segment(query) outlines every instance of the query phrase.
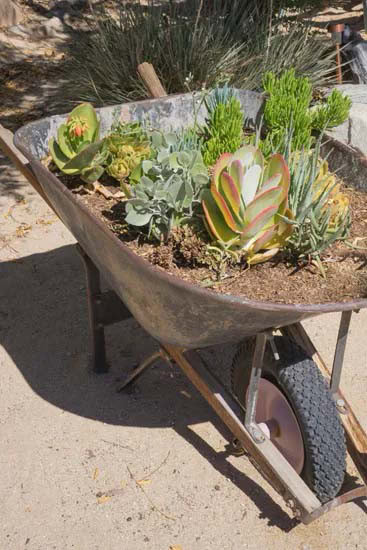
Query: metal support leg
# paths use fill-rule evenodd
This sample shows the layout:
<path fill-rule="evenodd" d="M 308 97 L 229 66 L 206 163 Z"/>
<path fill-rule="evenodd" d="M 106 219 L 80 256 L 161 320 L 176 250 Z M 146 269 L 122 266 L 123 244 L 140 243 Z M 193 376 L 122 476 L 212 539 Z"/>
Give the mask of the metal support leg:
<path fill-rule="evenodd" d="M 82 257 L 85 268 L 87 287 L 88 310 L 92 352 L 92 366 L 95 373 L 104 373 L 108 372 L 108 366 L 106 360 L 105 344 L 104 325 L 98 322 L 97 307 L 97 302 L 101 296 L 100 277 L 99 271 L 95 265 L 89 257 L 79 245 L 76 245 L 78 251 Z"/>
<path fill-rule="evenodd" d="M 126 379 L 123 384 L 118 387 L 117 392 L 120 392 L 133 382 L 137 380 L 143 373 L 147 368 L 154 364 L 157 360 L 162 359 L 166 359 L 166 354 L 161 350 L 154 353 L 145 360 L 137 367 L 136 367 Z"/>
<path fill-rule="evenodd" d="M 106 359 L 105 344 L 104 327 L 124 320 L 132 316 L 130 311 L 124 304 L 116 293 L 112 290 L 101 292 L 99 271 L 91 259 L 84 251 L 81 246 L 77 243 L 76 248 L 82 259 L 84 264 L 86 276 L 89 320 L 92 350 L 92 360 L 93 370 L 97 373 L 104 373 L 108 371 Z"/>
<path fill-rule="evenodd" d="M 342 311 L 337 340 L 330 383 L 330 390 L 337 403 L 339 409 L 343 409 L 345 405 L 340 398 L 338 400 L 337 393 L 339 388 L 344 357 L 352 311 L 347 311 L 343 312 Z"/>
<path fill-rule="evenodd" d="M 260 443 L 265 440 L 265 436 L 259 427 L 256 422 L 256 408 L 258 393 L 259 382 L 261 377 L 262 367 L 267 337 L 267 333 L 259 333 L 256 337 L 256 342 L 252 365 L 250 380 L 249 386 L 246 399 L 246 405 L 245 426 L 248 430 L 256 442 Z"/>

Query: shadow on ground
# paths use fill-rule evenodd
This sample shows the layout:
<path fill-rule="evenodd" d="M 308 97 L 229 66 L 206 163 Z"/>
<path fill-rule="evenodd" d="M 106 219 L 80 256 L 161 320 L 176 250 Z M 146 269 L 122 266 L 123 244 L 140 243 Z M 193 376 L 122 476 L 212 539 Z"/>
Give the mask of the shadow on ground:
<path fill-rule="evenodd" d="M 87 311 L 84 276 L 81 261 L 73 246 L 69 245 L 47 252 L 3 263 L 0 272 L 0 343 L 32 389 L 38 396 L 65 411 L 101 422 L 123 426 L 172 428 L 185 439 L 224 476 L 246 493 L 258 507 L 260 516 L 267 519 L 268 524 L 289 532 L 296 524 L 270 497 L 264 489 L 228 461 L 228 451 L 217 452 L 188 426 L 210 420 L 229 442 L 230 435 L 209 407 L 177 367 L 170 368 L 161 363 L 149 370 L 128 392 L 117 393 L 116 388 L 132 367 L 156 347 L 156 343 L 131 319 L 115 325 L 106 330 L 108 356 L 110 367 L 109 374 L 95 375 L 89 367 L 88 354 L 89 349 Z M 233 351 L 232 347 L 219 358 L 217 351 L 207 349 L 205 359 L 222 380 L 229 371 L 229 364 Z"/>

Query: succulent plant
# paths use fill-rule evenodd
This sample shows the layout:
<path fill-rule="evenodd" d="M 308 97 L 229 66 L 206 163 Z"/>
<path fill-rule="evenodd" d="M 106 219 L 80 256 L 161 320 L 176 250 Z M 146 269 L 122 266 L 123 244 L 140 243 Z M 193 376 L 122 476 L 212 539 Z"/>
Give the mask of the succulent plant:
<path fill-rule="evenodd" d="M 249 265 L 263 262 L 271 258 L 283 247 L 292 230 L 292 226 L 284 217 L 293 218 L 288 206 L 289 172 L 284 158 L 278 154 L 273 155 L 266 165 L 261 152 L 250 144 L 243 147 L 233 154 L 223 154 L 215 165 L 210 189 L 204 191 L 202 203 L 208 230 L 212 237 L 223 249 L 244 252 Z"/>
<path fill-rule="evenodd" d="M 126 223 L 136 226 L 149 226 L 149 235 L 159 240 L 166 240 L 172 228 L 181 224 L 186 220 L 192 218 L 195 206 L 200 204 L 200 196 L 202 189 L 209 181 L 208 173 L 202 159 L 200 151 L 182 151 L 170 152 L 166 149 L 161 149 L 155 159 L 143 161 L 141 165 L 142 175 L 139 182 L 133 187 L 135 197 L 129 200 L 126 206 Z M 172 136 L 165 136 L 165 143 L 173 140 Z"/>
<path fill-rule="evenodd" d="M 236 97 L 232 88 L 227 86 L 213 90 L 209 96 L 205 99 L 205 103 L 208 113 L 204 130 L 205 140 L 202 149 L 203 158 L 206 165 L 210 166 L 214 165 L 219 156 L 226 152 L 234 153 L 240 147 L 243 142 L 243 137 L 244 115 L 242 111 L 240 102 Z"/>
<path fill-rule="evenodd" d="M 348 214 L 349 206 L 349 200 L 345 193 L 342 192 L 340 183 L 337 183 L 335 174 L 330 173 L 327 160 L 320 159 L 319 172 L 317 177 L 313 184 L 314 192 L 314 199 L 317 200 L 323 193 L 328 192 L 326 202 L 323 207 L 323 211 L 328 210 L 330 214 L 329 229 L 332 230 L 337 227 L 341 219 L 345 219 Z"/>
<path fill-rule="evenodd" d="M 287 145 L 287 133 L 292 127 L 292 150 L 309 149 L 314 142 L 313 134 L 315 130 L 319 132 L 340 124 L 347 119 L 351 105 L 350 97 L 345 96 L 338 90 L 334 90 L 327 98 L 325 102 L 319 102 L 311 107 L 313 93 L 311 80 L 307 77 L 297 77 L 294 69 L 289 69 L 277 77 L 273 72 L 264 73 L 263 82 L 263 87 L 268 96 L 264 107 L 264 120 L 267 130 L 267 137 L 259 144 L 265 155 L 271 151 L 284 152 Z"/>
<path fill-rule="evenodd" d="M 351 221 L 348 197 L 340 190 L 340 186 L 336 181 L 335 175 L 330 173 L 327 161 L 320 158 L 320 141 L 319 139 L 314 150 L 290 153 L 288 163 L 290 170 L 291 178 L 289 194 L 289 202 L 293 215 L 291 222 L 294 228 L 293 233 L 287 243 L 287 247 L 294 256 L 301 257 L 313 257 L 320 261 L 320 254 L 335 241 L 347 237 Z"/>
<path fill-rule="evenodd" d="M 149 141 L 147 135 L 139 122 L 120 124 L 116 125 L 112 132 L 107 138 L 107 146 L 110 154 L 108 164 L 106 169 L 109 174 L 117 180 L 121 182 L 130 176 L 131 173 L 139 166 L 142 161 L 150 156 L 151 151 Z"/>
<path fill-rule="evenodd" d="M 312 118 L 313 116 L 312 127 L 320 131 L 342 124 L 348 117 L 352 102 L 350 98 L 335 88 L 327 98 L 324 104 L 318 104 L 311 108 Z"/>
<path fill-rule="evenodd" d="M 92 106 L 86 102 L 77 106 L 70 114 L 65 123 L 61 124 L 57 132 L 57 139 L 51 138 L 49 145 L 51 155 L 57 167 L 63 172 L 70 175 L 80 175 L 81 179 L 88 183 L 92 183 L 98 180 L 104 172 L 104 164 L 106 160 L 108 152 L 104 140 L 99 140 L 99 122 L 96 114 Z"/>

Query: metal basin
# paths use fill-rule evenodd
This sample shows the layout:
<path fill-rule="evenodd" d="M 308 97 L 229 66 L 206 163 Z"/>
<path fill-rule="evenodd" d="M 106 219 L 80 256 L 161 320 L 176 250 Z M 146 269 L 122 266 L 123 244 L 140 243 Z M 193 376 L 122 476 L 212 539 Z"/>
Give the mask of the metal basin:
<path fill-rule="evenodd" d="M 264 330 L 289 325 L 323 313 L 358 309 L 367 307 L 367 298 L 341 303 L 284 305 L 251 300 L 251 295 L 246 298 L 229 295 L 219 295 L 207 289 L 192 285 L 153 266 L 130 250 L 102 223 L 50 171 L 41 164 L 40 159 L 47 154 L 49 138 L 54 136 L 59 125 L 64 119 L 65 115 L 50 117 L 28 124 L 17 131 L 14 140 L 15 145 L 28 159 L 48 200 L 68 228 L 99 269 L 107 282 L 116 292 L 143 328 L 160 342 L 190 348 L 196 348 L 236 341 Z M 195 110 L 200 123 L 205 115 L 205 109 L 199 98 L 189 94 L 181 95 L 105 108 L 99 110 L 102 134 L 108 130 L 113 122 L 120 119 L 125 121 L 149 117 L 156 127 L 167 129 L 193 124 Z M 262 95 L 246 91 L 238 91 L 246 116 L 253 123 L 259 116 L 262 106 Z"/>

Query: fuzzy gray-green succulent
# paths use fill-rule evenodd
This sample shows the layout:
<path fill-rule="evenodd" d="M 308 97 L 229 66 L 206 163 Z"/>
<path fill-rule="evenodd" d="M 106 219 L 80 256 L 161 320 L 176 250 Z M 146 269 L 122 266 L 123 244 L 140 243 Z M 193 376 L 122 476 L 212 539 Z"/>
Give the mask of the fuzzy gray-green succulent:
<path fill-rule="evenodd" d="M 129 200 L 126 206 L 126 222 L 131 225 L 138 226 L 148 226 L 150 236 L 161 241 L 167 239 L 172 228 L 181 224 L 193 217 L 195 208 L 200 203 L 202 190 L 209 182 L 208 172 L 203 162 L 200 151 L 172 151 L 172 147 L 177 147 L 177 142 L 174 138 L 175 134 L 167 134 L 162 141 L 157 134 L 155 138 L 155 146 L 162 145 L 155 158 L 143 161 L 141 165 L 142 176 L 133 189 L 135 196 Z"/>

